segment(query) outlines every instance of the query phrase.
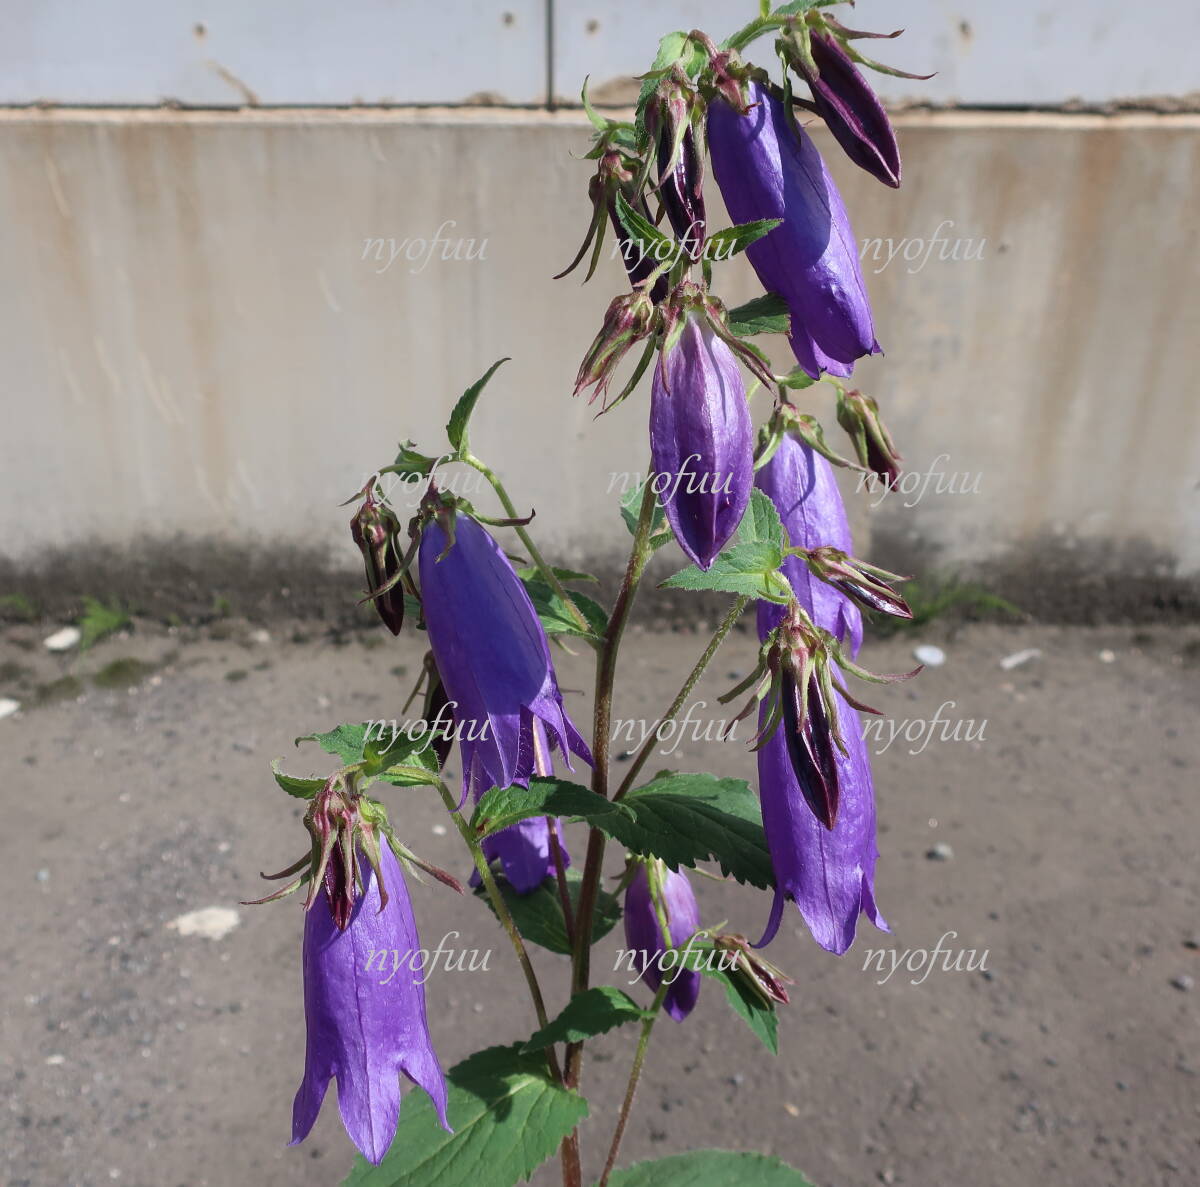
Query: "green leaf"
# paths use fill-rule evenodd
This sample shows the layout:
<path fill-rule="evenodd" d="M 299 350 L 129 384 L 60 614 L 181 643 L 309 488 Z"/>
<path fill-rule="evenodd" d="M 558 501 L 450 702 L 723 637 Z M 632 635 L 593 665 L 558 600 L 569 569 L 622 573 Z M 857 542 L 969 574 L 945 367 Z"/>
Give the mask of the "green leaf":
<path fill-rule="evenodd" d="M 593 816 L 616 810 L 616 805 L 586 787 L 560 779 L 533 777 L 528 788 L 515 785 L 505 788 L 491 788 L 481 799 L 471 819 L 471 826 L 481 840 L 529 817 L 551 816 L 590 820 Z"/>
<path fill-rule="evenodd" d="M 591 574 L 554 566 L 550 566 L 551 571 L 558 580 L 565 585 L 574 582 L 585 582 L 598 583 L 598 578 Z M 540 579 L 541 573 L 537 566 L 530 565 L 516 568 L 517 575 L 524 580 Z"/>
<path fill-rule="evenodd" d="M 814 1187 L 803 1174 L 774 1157 L 757 1153 L 706 1149 L 635 1164 L 628 1168 L 615 1171 L 609 1179 L 609 1187 Z"/>
<path fill-rule="evenodd" d="M 795 390 L 805 389 L 813 385 L 817 382 L 798 365 L 785 376 L 779 380 L 781 386 Z"/>
<path fill-rule="evenodd" d="M 288 794 L 297 798 L 310 799 L 324 786 L 325 781 L 320 779 L 292 777 L 282 772 L 279 767 L 280 759 L 274 759 L 271 765 L 272 772 L 277 783 Z"/>
<path fill-rule="evenodd" d="M 548 585 L 537 578 L 523 578 L 526 589 L 546 632 L 552 634 L 569 634 L 591 639 L 600 639 L 607 630 L 608 620 L 606 611 L 592 598 L 574 591 L 570 595 L 591 628 L 587 633 L 582 629 L 562 597 Z"/>
<path fill-rule="evenodd" d="M 621 511 L 622 517 L 631 535 L 636 535 L 641 502 L 646 479 L 642 477 L 636 485 L 621 496 Z M 665 511 L 657 499 L 651 515 L 650 542 L 652 549 L 656 550 L 672 538 L 671 531 L 667 525 Z"/>
<path fill-rule="evenodd" d="M 571 954 L 556 878 L 548 877 L 535 891 L 519 896 L 500 874 L 495 879 L 519 931 L 525 940 L 562 955 Z M 621 916 L 620 906 L 614 896 L 605 891 L 599 891 L 593 918 L 592 942 L 596 942 L 610 931 Z M 577 911 L 583 872 L 572 868 L 565 872 L 573 911 Z M 481 886 L 474 892 L 492 908 L 485 889 Z"/>
<path fill-rule="evenodd" d="M 574 995 L 562 1012 L 545 1027 L 536 1032 L 522 1047 L 522 1052 L 533 1052 L 561 1042 L 576 1042 L 605 1033 L 627 1022 L 644 1020 L 651 1015 L 640 1007 L 627 994 L 613 986 L 599 986 Z"/>
<path fill-rule="evenodd" d="M 643 79 L 636 105 L 635 116 L 635 127 L 639 146 L 646 143 L 645 109 L 659 82 L 658 72 L 668 69 L 683 56 L 688 40 L 687 34 L 682 31 L 673 31 L 663 36 L 660 41 L 656 55 L 648 75 Z"/>
<path fill-rule="evenodd" d="M 715 979 L 723 981 L 728 1002 L 732 1008 L 773 1055 L 778 1055 L 778 1016 L 774 1004 L 765 1001 L 740 979 L 732 976 L 727 971 L 721 972 L 714 970 L 710 975 Z"/>
<path fill-rule="evenodd" d="M 790 327 L 790 318 L 788 308 L 783 298 L 776 294 L 768 293 L 728 311 L 727 322 L 729 330 L 737 336 L 746 337 L 766 333 L 788 334 Z"/>
<path fill-rule="evenodd" d="M 739 541 L 748 544 L 768 544 L 779 550 L 782 564 L 782 554 L 787 542 L 779 513 L 773 501 L 761 490 L 754 488 L 751 493 L 750 503 L 739 525 L 737 534 Z"/>
<path fill-rule="evenodd" d="M 403 1102 L 396 1137 L 388 1154 L 376 1168 L 359 1156 L 343 1187 L 507 1187 L 528 1177 L 558 1149 L 560 1143 L 589 1112 L 585 1099 L 553 1082 L 541 1054 L 522 1055 L 516 1045 L 482 1050 L 451 1069 L 448 1074 L 448 1120 L 455 1133 L 449 1135 L 438 1124 L 430 1098 L 423 1091 L 410 1091 Z"/>
<path fill-rule="evenodd" d="M 400 449 L 392 465 L 381 470 L 381 474 L 391 473 L 406 481 L 411 479 L 428 477 L 440 459 L 425 455 L 414 449 L 414 442 L 408 440 L 401 444 Z"/>
<path fill-rule="evenodd" d="M 743 251 L 751 244 L 762 238 L 783 222 L 783 219 L 761 219 L 719 230 L 709 237 L 705 244 L 704 253 L 706 258 L 719 261 L 726 260 Z"/>
<path fill-rule="evenodd" d="M 467 431 L 468 423 L 477 401 L 484 388 L 494 373 L 509 358 L 502 358 L 496 362 L 485 372 L 483 376 L 467 389 L 455 405 L 446 428 L 447 436 L 453 449 L 459 454 L 466 453 L 468 440 Z"/>
<path fill-rule="evenodd" d="M 774 886 L 774 876 L 762 826 L 758 798 L 745 781 L 700 773 L 666 775 L 632 791 L 616 806 L 625 811 L 601 816 L 592 822 L 638 854 L 660 857 L 673 869 L 715 859 L 726 874 L 763 889 Z"/>
<path fill-rule="evenodd" d="M 618 192 L 615 199 L 615 208 L 618 219 L 642 256 L 648 256 L 656 263 L 665 263 L 678 253 L 680 245 L 660 231 L 647 219 L 631 207 L 622 194 Z"/>
<path fill-rule="evenodd" d="M 301 736 L 295 739 L 295 744 L 305 741 L 316 741 L 323 751 L 338 756 L 346 766 L 363 760 L 367 724 L 344 724 L 336 726 L 332 731 Z"/>

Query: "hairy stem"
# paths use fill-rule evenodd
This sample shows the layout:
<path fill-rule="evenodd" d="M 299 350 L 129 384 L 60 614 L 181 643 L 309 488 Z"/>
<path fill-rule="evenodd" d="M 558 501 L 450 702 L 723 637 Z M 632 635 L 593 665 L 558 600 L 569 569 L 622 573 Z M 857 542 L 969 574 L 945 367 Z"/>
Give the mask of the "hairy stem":
<path fill-rule="evenodd" d="M 592 790 L 607 799 L 609 774 L 612 696 L 619 646 L 651 548 L 649 543 L 656 497 L 648 479 L 644 486 L 634 539 L 622 584 L 615 601 L 597 664 L 594 709 Z M 576 916 L 575 941 L 573 950 L 572 995 L 586 990 L 589 982 L 593 916 L 600 882 L 606 837 L 599 829 L 591 829 Z M 566 1084 L 571 1088 L 578 1085 L 582 1062 L 583 1043 L 572 1043 L 567 1046 Z"/>
<path fill-rule="evenodd" d="M 514 529 L 542 578 L 563 601 L 580 628 L 588 638 L 592 636 L 593 629 L 540 551 L 524 526 L 515 523 Z M 514 519 L 520 518 L 517 509 L 497 475 L 482 461 L 469 453 L 460 460 L 482 474 L 492 486 L 508 517 Z"/>
<path fill-rule="evenodd" d="M 723 641 L 743 612 L 750 600 L 747 596 L 739 596 L 720 625 L 668 709 L 653 730 L 649 734 L 633 761 L 613 799 L 620 800 L 629 791 L 641 770 L 652 753 L 662 726 L 672 721 L 681 709 Z"/>
<path fill-rule="evenodd" d="M 605 1187 L 615 1164 L 620 1144 L 630 1115 L 652 1030 L 661 1010 L 661 1006 L 669 987 L 669 982 L 664 980 L 660 985 L 654 999 L 649 1016 L 643 1022 L 624 1098 L 613 1135 L 603 1172 L 599 1180 L 598 1187 Z"/>
<path fill-rule="evenodd" d="M 470 852 L 495 913 L 511 942 L 525 977 L 533 1003 L 539 1027 L 545 1027 L 549 1020 L 540 986 L 522 937 L 513 920 L 493 875 L 480 843 L 460 811 L 452 793 L 445 783 L 439 779 L 438 786 L 441 796 Z M 551 1073 L 558 1082 L 564 1082 L 555 1047 L 547 1047 L 547 1060 Z"/>

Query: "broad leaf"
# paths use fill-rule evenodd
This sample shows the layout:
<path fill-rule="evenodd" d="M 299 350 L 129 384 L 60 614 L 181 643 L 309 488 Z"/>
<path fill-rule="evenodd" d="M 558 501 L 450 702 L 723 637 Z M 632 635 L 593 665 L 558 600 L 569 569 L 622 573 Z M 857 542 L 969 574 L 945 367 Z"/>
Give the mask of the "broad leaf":
<path fill-rule="evenodd" d="M 595 815 L 616 810 L 616 806 L 586 787 L 560 779 L 533 777 L 528 788 L 515 785 L 505 788 L 492 788 L 481 799 L 472 817 L 471 826 L 482 839 L 524 819 L 537 816 L 558 816 L 588 820 Z"/>
<path fill-rule="evenodd" d="M 507 1187 L 529 1178 L 533 1171 L 556 1152 L 561 1142 L 589 1112 L 585 1099 L 551 1081 L 541 1054 L 521 1054 L 518 1046 L 490 1048 L 475 1054 L 448 1072 L 448 1120 L 455 1133 L 449 1135 L 438 1124 L 431 1101 L 423 1091 L 411 1090 L 403 1101 L 395 1141 L 379 1167 L 373 1167 L 359 1156 L 343 1187 Z"/>
<path fill-rule="evenodd" d="M 554 566 L 550 566 L 551 570 L 556 578 L 563 584 L 568 584 L 574 582 L 585 582 L 598 583 L 598 578 L 591 574 Z M 531 565 L 516 568 L 517 575 L 524 580 L 541 578 L 541 571 L 535 566 Z"/>
<path fill-rule="evenodd" d="M 694 866 L 698 861 L 716 860 L 726 874 L 764 889 L 774 886 L 774 879 L 757 797 L 744 780 L 718 778 L 705 773 L 666 775 L 630 792 L 617 806 L 625 811 L 602 816 L 593 823 L 637 853 L 661 858 L 673 869 Z"/>
<path fill-rule="evenodd" d="M 363 724 L 345 724 L 336 726 L 332 731 L 301 736 L 295 739 L 296 746 L 303 741 L 316 741 L 324 751 L 337 756 L 347 765 L 361 761 L 363 757 L 367 725 Z"/>
<path fill-rule="evenodd" d="M 342 724 L 327 732 L 311 734 L 296 738 L 296 744 L 309 740 L 316 741 L 326 752 L 337 756 L 346 765 L 361 764 L 370 781 L 378 779 L 397 786 L 408 786 L 436 783 L 439 771 L 436 755 L 430 740 L 430 730 L 421 722 L 400 724 L 393 738 L 390 721 L 382 723 Z"/>
<path fill-rule="evenodd" d="M 494 373 L 509 358 L 502 358 L 496 362 L 485 372 L 483 376 L 467 389 L 455 405 L 446 428 L 447 436 L 453 449 L 460 454 L 466 452 L 468 443 L 467 432 L 468 423 L 477 401 L 484 388 Z"/>
<path fill-rule="evenodd" d="M 612 986 L 599 986 L 574 995 L 562 1012 L 545 1027 L 535 1033 L 523 1046 L 523 1052 L 537 1051 L 560 1042 L 578 1042 L 609 1031 L 627 1022 L 644 1020 L 650 1013 L 642 1009 L 626 993 Z"/>
<path fill-rule="evenodd" d="M 781 557 L 785 546 L 784 531 L 779 513 L 772 500 L 762 491 L 756 488 L 751 493 L 750 503 L 739 525 L 737 534 L 740 543 L 764 543 L 772 545 L 779 550 Z"/>
<path fill-rule="evenodd" d="M 615 1171 L 609 1178 L 609 1187 L 813 1187 L 812 1183 L 800 1172 L 771 1156 L 757 1153 L 709 1149 L 699 1150 L 635 1164 L 628 1168 Z"/>
<path fill-rule="evenodd" d="M 507 906 L 520 933 L 528 941 L 558 954 L 567 955 L 571 953 L 556 877 L 550 875 L 536 890 L 524 895 L 517 895 L 501 874 L 497 874 L 496 881 Z M 599 891 L 593 918 L 592 938 L 594 943 L 612 930 L 621 915 L 620 907 L 614 896 L 605 891 Z M 565 872 L 573 913 L 577 911 L 583 873 L 573 868 Z M 485 889 L 481 885 L 475 892 L 491 908 Z"/>
<path fill-rule="evenodd" d="M 302 778 L 290 776 L 281 771 L 279 767 L 280 759 L 272 760 L 271 769 L 277 784 L 288 794 L 297 798 L 310 799 L 324 786 L 325 781 L 321 779 Z"/>
<path fill-rule="evenodd" d="M 790 331 L 790 315 L 785 301 L 778 294 L 768 293 L 727 311 L 728 329 L 737 336 L 746 337 L 766 333 L 784 334 Z"/>
<path fill-rule="evenodd" d="M 749 246 L 766 235 L 783 222 L 783 219 L 761 219 L 719 230 L 709 237 L 705 244 L 704 251 L 705 258 L 718 261 L 726 260 L 743 251 Z"/>
<path fill-rule="evenodd" d="M 550 586 L 538 578 L 523 578 L 524 584 L 545 631 L 549 634 L 569 634 L 591 639 L 600 639 L 607 629 L 608 621 L 604 608 L 593 599 L 574 590 L 570 596 L 591 628 L 586 632 L 582 629 L 562 597 Z"/>

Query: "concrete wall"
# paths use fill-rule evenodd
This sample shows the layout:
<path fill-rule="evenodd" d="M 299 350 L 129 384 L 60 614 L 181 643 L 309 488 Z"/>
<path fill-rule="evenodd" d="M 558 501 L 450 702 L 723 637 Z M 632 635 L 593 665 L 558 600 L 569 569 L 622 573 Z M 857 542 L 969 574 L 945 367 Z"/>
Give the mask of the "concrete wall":
<path fill-rule="evenodd" d="M 0 345 L 5 374 L 0 462 L 0 540 L 9 559 L 32 564 L 48 550 L 183 535 L 316 546 L 347 559 L 346 509 L 338 507 L 407 435 L 437 449 L 446 415 L 460 391 L 500 355 L 513 356 L 483 398 L 474 434 L 478 451 L 500 461 L 521 506 L 534 506 L 550 547 L 575 560 L 615 553 L 624 531 L 609 506 L 610 473 L 640 470 L 646 459 L 644 393 L 600 421 L 569 393 L 577 364 L 623 274 L 612 259 L 589 286 L 549 279 L 572 255 L 585 225 L 586 127 L 579 114 L 490 110 L 315 111 L 212 113 L 27 111 L 0 112 Z M 936 476 L 909 510 L 895 494 L 872 510 L 867 495 L 856 500 L 864 552 L 871 538 L 908 541 L 953 567 L 1021 553 L 1050 536 L 1070 546 L 1144 546 L 1184 572 L 1200 572 L 1200 405 L 1195 398 L 1200 358 L 1193 293 L 1200 252 L 1187 220 L 1200 198 L 1200 116 L 933 113 L 900 118 L 906 185 L 893 193 L 829 153 L 861 239 L 880 239 L 865 262 L 886 357 L 862 363 L 857 382 L 879 398 L 912 469 L 957 475 L 965 494 L 936 493 Z M 475 258 L 408 260 L 404 241 L 427 240 L 440 228 Z M 755 291 L 737 264 L 716 285 L 732 304 Z M 401 258 L 377 260 L 374 239 L 396 240 Z M 816 388 L 809 403 L 832 424 L 832 401 Z M 950 245 L 922 260 L 937 229 Z"/>

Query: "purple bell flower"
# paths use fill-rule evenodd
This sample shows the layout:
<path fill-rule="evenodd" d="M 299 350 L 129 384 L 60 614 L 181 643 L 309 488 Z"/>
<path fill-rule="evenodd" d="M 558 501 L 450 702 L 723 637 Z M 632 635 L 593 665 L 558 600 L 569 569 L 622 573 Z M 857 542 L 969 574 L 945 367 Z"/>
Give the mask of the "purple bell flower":
<path fill-rule="evenodd" d="M 786 899 L 792 897 L 817 943 L 833 953 L 844 953 L 853 941 L 860 912 L 882 930 L 889 930 L 874 901 L 873 883 L 876 858 L 874 790 L 866 745 L 859 716 L 839 693 L 834 692 L 838 720 L 848 754 L 831 746 L 838 790 L 836 821 L 830 829 L 816 817 L 799 779 L 783 726 L 758 750 L 758 773 L 764 828 L 776 879 L 776 892 L 768 923 L 758 948 L 770 942 L 778 931 Z M 757 484 L 774 502 L 793 545 L 811 548 L 830 544 L 849 553 L 852 549 L 845 510 L 830 464 L 805 444 L 786 434 L 773 458 L 758 472 Z M 787 558 L 783 568 L 799 601 L 817 625 L 833 634 L 851 655 L 857 654 L 862 638 L 861 613 L 842 593 L 816 578 L 799 558 Z M 761 601 L 758 606 L 758 633 L 761 641 L 780 623 L 786 608 Z M 760 728 L 766 721 L 767 706 L 760 713 Z"/>
<path fill-rule="evenodd" d="M 790 342 L 797 361 L 810 376 L 818 379 L 823 371 L 836 376 L 850 376 L 857 358 L 880 351 L 875 336 L 871 309 L 861 271 L 857 245 L 842 199 L 814 143 L 804 130 L 791 124 L 778 97 L 765 87 L 752 81 L 748 86 L 750 111 L 744 116 L 719 97 L 708 106 L 707 132 L 712 167 L 731 219 L 737 224 L 768 218 L 785 220 L 745 251 L 765 289 L 783 297 L 791 314 Z"/>
<path fill-rule="evenodd" d="M 753 431 L 743 379 L 733 352 L 715 332 L 703 314 L 687 312 L 679 341 L 667 353 L 664 366 L 656 367 L 651 392 L 650 436 L 655 488 L 676 538 L 686 555 L 702 569 L 707 569 L 736 530 L 749 501 L 753 477 Z"/>
<path fill-rule="evenodd" d="M 691 969 L 663 968 L 660 959 L 667 950 L 650 888 L 648 866 L 643 862 L 626 891 L 624 906 L 624 928 L 626 943 L 636 954 L 635 967 L 643 971 L 642 978 L 652 991 L 657 992 L 665 977 L 670 986 L 663 1000 L 663 1008 L 675 1021 L 682 1021 L 693 1009 L 698 999 L 703 974 Z M 699 909 L 689 881 L 683 871 L 673 872 L 660 863 L 663 899 L 665 904 L 671 948 L 684 944 L 699 928 Z"/>
<path fill-rule="evenodd" d="M 429 1036 L 423 985 L 415 980 L 406 955 L 421 950 L 405 882 L 395 855 L 386 841 L 379 847 L 387 904 L 381 909 L 378 882 L 368 862 L 361 862 L 364 887 L 344 931 L 336 925 L 325 893 L 319 893 L 305 916 L 303 955 L 304 992 L 307 1036 L 304 1078 L 293 1104 L 292 1146 L 306 1138 L 319 1113 L 331 1076 L 338 1080 L 338 1106 L 346 1131 L 366 1159 L 378 1165 L 395 1137 L 400 1105 L 399 1072 L 422 1087 L 432 1098 L 439 1121 L 448 1132 L 446 1084 Z"/>
<path fill-rule="evenodd" d="M 551 745 L 593 763 L 587 745 L 564 710 L 544 630 L 524 586 L 494 538 L 472 518 L 457 511 L 451 541 L 439 520 L 431 520 L 423 530 L 418 557 L 423 609 L 430 645 L 453 712 L 460 741 L 464 798 L 470 789 L 478 795 L 495 786 L 526 785 L 535 768 L 535 723 L 542 724 Z"/>

